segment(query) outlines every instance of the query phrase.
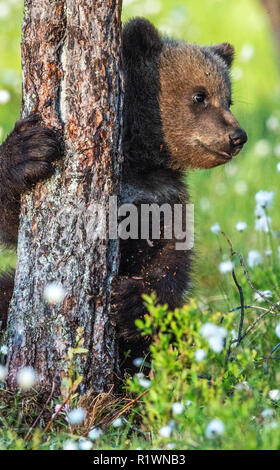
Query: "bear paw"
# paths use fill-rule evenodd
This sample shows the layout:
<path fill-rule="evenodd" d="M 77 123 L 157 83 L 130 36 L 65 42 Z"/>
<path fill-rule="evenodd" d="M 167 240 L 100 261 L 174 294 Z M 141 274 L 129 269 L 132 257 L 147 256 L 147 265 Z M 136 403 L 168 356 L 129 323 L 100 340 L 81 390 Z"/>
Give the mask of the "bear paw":
<path fill-rule="evenodd" d="M 20 193 L 31 187 L 39 181 L 46 179 L 53 175 L 55 169 L 52 163 L 62 157 L 62 148 L 61 139 L 58 133 L 53 130 L 40 125 L 39 117 L 34 115 L 17 122 L 14 129 L 5 142 L 3 154 L 5 160 L 3 163 L 7 165 L 7 176 L 14 188 Z"/>

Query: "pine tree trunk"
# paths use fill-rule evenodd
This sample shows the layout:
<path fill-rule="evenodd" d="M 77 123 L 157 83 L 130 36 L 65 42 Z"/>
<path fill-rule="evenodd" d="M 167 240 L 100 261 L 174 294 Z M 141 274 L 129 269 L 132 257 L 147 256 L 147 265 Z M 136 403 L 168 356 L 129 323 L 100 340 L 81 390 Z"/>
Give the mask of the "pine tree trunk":
<path fill-rule="evenodd" d="M 278 64 L 280 67 L 280 0 L 261 0 L 262 3 L 264 7 L 268 14 L 272 28 L 274 33 L 277 50 L 278 56 Z"/>
<path fill-rule="evenodd" d="M 85 356 L 78 356 L 76 367 L 83 376 L 82 391 L 94 390 L 105 391 L 114 383 L 117 364 L 114 330 L 108 319 L 110 300 L 110 285 L 118 265 L 118 240 L 96 239 L 96 233 L 106 226 L 106 218 L 110 195 L 117 195 L 119 187 L 120 164 L 122 85 L 119 69 L 120 65 L 121 0 L 25 0 L 22 43 L 23 83 L 23 117 L 34 111 L 41 114 L 44 124 L 60 129 L 64 136 L 66 149 L 63 161 L 59 163 L 56 175 L 47 182 L 37 185 L 33 192 L 23 197 L 18 249 L 18 260 L 15 288 L 9 314 L 8 337 L 11 354 L 9 358 L 9 385 L 15 388 L 17 371 L 24 366 L 32 366 L 37 373 L 39 386 L 49 389 L 54 382 L 58 391 L 68 366 L 66 354 L 70 347 L 74 347 L 77 328 L 84 327 L 84 346 L 90 352 Z M 57 305 L 50 305 L 43 298 L 44 289 L 49 282 L 60 282 L 67 293 L 64 301 Z M 96 213 L 96 203 L 103 209 Z"/>

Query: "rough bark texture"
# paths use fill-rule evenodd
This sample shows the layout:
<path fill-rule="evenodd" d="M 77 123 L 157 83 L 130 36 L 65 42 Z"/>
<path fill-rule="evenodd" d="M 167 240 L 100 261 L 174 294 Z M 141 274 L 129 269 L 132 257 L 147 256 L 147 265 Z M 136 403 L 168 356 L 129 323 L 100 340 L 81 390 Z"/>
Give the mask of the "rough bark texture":
<path fill-rule="evenodd" d="M 55 382 L 58 390 L 67 366 L 66 351 L 74 345 L 77 327 L 84 326 L 85 347 L 90 351 L 87 357 L 80 357 L 78 367 L 84 378 L 81 391 L 93 390 L 105 391 L 114 383 L 117 364 L 114 331 L 108 320 L 111 281 L 117 269 L 118 259 L 118 242 L 113 240 L 97 240 L 93 237 L 97 230 L 107 225 L 105 218 L 110 196 L 118 193 L 120 168 L 120 125 L 122 100 L 119 57 L 121 26 L 121 0 L 25 0 L 22 44 L 23 80 L 23 116 L 27 116 L 31 111 L 40 112 L 45 124 L 59 128 L 64 135 L 66 148 L 63 162 L 59 163 L 56 175 L 46 183 L 37 185 L 33 192 L 23 197 L 18 249 L 18 264 L 16 274 L 16 285 L 10 309 L 8 334 L 11 353 L 9 360 L 9 385 L 15 387 L 17 370 L 26 365 L 32 365 L 37 372 L 40 384 L 48 388 Z M 46 285 L 53 281 L 61 282 L 67 294 L 61 305 L 51 306 L 44 301 L 43 292 Z M 101 204 L 103 209 L 96 214 L 96 203 Z"/>
<path fill-rule="evenodd" d="M 269 16 L 269 17 L 275 37 L 277 50 L 278 54 L 278 63 L 280 67 L 280 0 L 261 0 L 261 1 Z"/>

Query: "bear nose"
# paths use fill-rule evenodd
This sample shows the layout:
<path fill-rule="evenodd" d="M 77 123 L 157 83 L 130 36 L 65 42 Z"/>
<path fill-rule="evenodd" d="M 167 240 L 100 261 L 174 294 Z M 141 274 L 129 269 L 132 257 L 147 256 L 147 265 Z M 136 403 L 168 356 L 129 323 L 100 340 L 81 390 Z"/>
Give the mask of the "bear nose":
<path fill-rule="evenodd" d="M 231 145 L 235 147 L 243 145 L 247 142 L 247 135 L 245 131 L 243 129 L 239 128 L 240 129 L 236 129 L 231 135 L 230 133 L 229 137 Z"/>

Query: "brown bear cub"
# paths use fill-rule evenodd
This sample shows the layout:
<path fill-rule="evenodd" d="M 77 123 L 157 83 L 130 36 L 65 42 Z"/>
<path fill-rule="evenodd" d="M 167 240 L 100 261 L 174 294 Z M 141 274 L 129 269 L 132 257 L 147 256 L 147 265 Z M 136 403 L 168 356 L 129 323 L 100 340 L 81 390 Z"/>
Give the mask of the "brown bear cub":
<path fill-rule="evenodd" d="M 230 68 L 233 58 L 234 48 L 226 43 L 214 46 L 204 47 L 162 38 L 150 22 L 141 18 L 132 19 L 124 28 L 122 53 L 125 83 L 123 138 L 124 169 L 121 199 L 123 203 L 134 204 L 139 210 L 143 204 L 169 204 L 173 212 L 176 204 L 186 203 L 188 199 L 184 178 L 186 168 L 209 168 L 226 163 L 239 153 L 248 137 L 230 111 L 231 99 Z M 122 356 L 131 349 L 130 358 L 123 363 L 123 370 L 133 370 L 133 360 L 137 357 L 143 357 L 147 350 L 148 343 L 136 329 L 135 320 L 146 314 L 141 295 L 155 291 L 160 303 L 167 303 L 171 309 L 180 306 L 186 292 L 190 289 L 191 250 L 176 250 L 177 237 L 153 239 L 151 235 L 147 239 L 133 239 L 121 240 L 121 257 L 119 275 L 113 286 L 113 320 L 118 327 L 120 352 Z M 60 146 L 54 132 L 41 127 L 32 117 L 19 122 L 0 149 L 0 203 L 2 208 L 1 229 L 3 242 L 16 244 L 17 236 L 20 193 L 29 190 L 34 183 L 49 176 L 53 170 L 52 162 L 60 156 Z M 4 320 L 14 281 L 6 276 L 1 283 L 0 314 Z"/>
<path fill-rule="evenodd" d="M 210 168 L 226 163 L 239 153 L 247 139 L 247 135 L 230 111 L 231 99 L 230 67 L 233 60 L 234 48 L 226 43 L 208 47 L 201 47 L 184 42 L 162 38 L 154 26 L 145 19 L 135 18 L 126 25 L 123 32 L 123 59 L 125 79 L 124 119 L 123 140 L 124 165 L 122 203 L 132 203 L 140 208 L 141 204 L 169 204 L 174 215 L 174 204 L 187 203 L 188 195 L 184 179 L 186 168 Z M 140 294 L 155 291 L 160 303 L 167 304 L 172 309 L 181 306 L 185 293 L 190 289 L 191 251 L 176 250 L 176 238 L 155 240 L 151 237 L 147 240 L 121 240 L 120 278 L 114 287 L 115 294 L 113 300 L 116 307 L 116 323 L 119 329 L 121 356 L 130 348 L 132 356 L 122 364 L 124 369 L 133 370 L 133 359 L 143 356 L 148 349 L 148 341 L 141 337 L 135 326 L 135 320 L 146 314 Z"/>

